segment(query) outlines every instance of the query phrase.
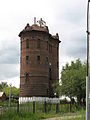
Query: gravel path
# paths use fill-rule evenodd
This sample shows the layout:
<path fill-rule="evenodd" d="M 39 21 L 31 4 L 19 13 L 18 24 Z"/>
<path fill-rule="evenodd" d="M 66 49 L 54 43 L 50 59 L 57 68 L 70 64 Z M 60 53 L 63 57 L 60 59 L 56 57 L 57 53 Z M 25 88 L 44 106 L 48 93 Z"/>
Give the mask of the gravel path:
<path fill-rule="evenodd" d="M 43 119 L 46 120 L 68 120 L 66 119 L 71 120 L 74 118 L 80 118 L 81 116 L 82 115 L 78 115 L 76 116 L 66 116 L 53 118 Z"/>

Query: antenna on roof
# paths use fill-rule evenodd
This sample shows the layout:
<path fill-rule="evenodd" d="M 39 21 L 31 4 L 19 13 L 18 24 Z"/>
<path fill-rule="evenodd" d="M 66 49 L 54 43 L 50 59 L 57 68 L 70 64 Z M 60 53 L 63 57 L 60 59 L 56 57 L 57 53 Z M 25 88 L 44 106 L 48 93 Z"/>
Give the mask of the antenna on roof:
<path fill-rule="evenodd" d="M 34 17 L 34 24 L 36 24 L 36 17 Z"/>
<path fill-rule="evenodd" d="M 45 27 L 46 25 L 46 23 L 42 18 L 38 21 L 37 22 L 39 23 L 40 27 Z"/>

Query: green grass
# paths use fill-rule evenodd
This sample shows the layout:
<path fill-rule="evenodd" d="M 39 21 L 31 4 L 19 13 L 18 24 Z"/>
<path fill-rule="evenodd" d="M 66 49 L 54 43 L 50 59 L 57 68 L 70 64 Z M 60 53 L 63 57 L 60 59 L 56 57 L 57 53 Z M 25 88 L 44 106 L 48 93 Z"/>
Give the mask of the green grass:
<path fill-rule="evenodd" d="M 38 101 L 35 105 L 36 109 L 35 115 L 33 112 L 33 105 L 32 103 L 28 103 L 20 105 L 20 111 L 21 112 L 17 113 L 17 109 L 16 107 L 12 107 L 9 109 L 8 107 L 3 110 L 3 114 L 1 115 L 0 116 L 0 120 L 42 120 L 48 118 L 58 117 L 62 117 L 64 118 L 59 120 L 86 120 L 85 119 L 85 110 L 83 109 L 81 109 L 78 111 L 75 106 L 72 106 L 72 111 L 70 114 L 70 109 L 69 111 L 70 105 L 66 104 L 60 104 L 59 107 L 59 111 L 57 115 L 56 112 L 56 105 L 54 104 L 48 104 L 47 107 L 47 113 L 44 113 L 44 104 L 43 104 L 39 102 Z M 70 118 L 68 119 L 68 116 L 71 116 L 71 119 Z M 72 117 L 75 116 L 75 118 Z"/>
<path fill-rule="evenodd" d="M 60 113 L 60 112 L 57 114 L 53 113 L 49 113 L 45 114 L 46 113 L 39 113 L 41 112 L 37 113 L 33 114 L 34 113 L 29 112 L 31 113 L 24 111 L 23 111 L 18 114 L 17 113 L 15 110 L 12 109 L 7 111 L 2 115 L 0 116 L 0 120 L 40 120 L 48 118 L 59 117 L 63 117 L 64 118 L 65 116 L 65 120 L 85 120 L 85 110 L 81 110 L 77 112 L 73 113 Z M 68 116 L 71 116 L 71 119 L 68 119 Z M 75 118 L 72 117 L 75 116 Z"/>
<path fill-rule="evenodd" d="M 67 113 L 67 114 L 64 114 L 64 118 L 65 118 L 66 115 L 66 119 L 65 120 L 85 120 L 86 119 L 86 113 L 85 110 L 82 109 L 82 110 L 79 111 L 75 113 Z M 69 117 L 69 118 L 68 118 Z M 61 119 L 62 120 L 62 119 Z M 64 119 L 63 120 L 64 120 Z"/>

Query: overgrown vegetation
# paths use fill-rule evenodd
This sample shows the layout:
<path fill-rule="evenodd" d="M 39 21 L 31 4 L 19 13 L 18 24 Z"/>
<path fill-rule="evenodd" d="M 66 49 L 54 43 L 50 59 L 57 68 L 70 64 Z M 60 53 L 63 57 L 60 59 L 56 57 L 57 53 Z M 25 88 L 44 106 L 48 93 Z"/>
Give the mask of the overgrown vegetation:
<path fill-rule="evenodd" d="M 5 92 L 6 96 L 9 96 L 10 88 L 10 86 L 6 83 L 8 82 L 1 82 L 0 85 L 0 92 Z M 16 96 L 14 97 L 19 96 L 19 88 L 14 87 L 16 86 L 11 86 L 11 96 Z"/>
<path fill-rule="evenodd" d="M 82 105 L 82 103 L 85 107 L 86 90 L 86 63 L 82 63 L 80 59 L 78 59 L 74 62 L 73 60 L 69 66 L 68 62 L 65 66 L 63 66 L 61 73 L 61 85 L 59 85 L 58 81 L 56 84 L 55 82 L 54 88 L 55 92 L 59 94 L 59 96 L 60 96 L 64 95 L 69 97 L 70 98 L 72 102 L 74 102 L 74 98 L 78 99 L 77 100 L 78 105 Z"/>
<path fill-rule="evenodd" d="M 78 112 L 77 109 L 73 109 L 75 110 L 73 112 L 69 112 L 69 104 L 65 105 L 60 104 L 59 107 L 59 111 L 56 115 L 55 106 L 56 108 L 55 104 L 49 105 L 51 104 L 48 104 L 47 109 L 47 113 L 45 113 L 43 108 L 43 104 L 39 103 L 36 103 L 36 111 L 34 114 L 32 111 L 32 103 L 27 103 L 29 104 L 23 104 L 19 112 L 18 113 L 16 107 L 11 107 L 11 108 L 7 110 L 5 108 L 5 110 L 2 114 L 1 116 L 0 114 L 0 120 L 42 120 L 48 118 L 58 117 L 65 118 L 65 120 L 85 120 L 85 111 L 84 109 L 80 109 Z"/>

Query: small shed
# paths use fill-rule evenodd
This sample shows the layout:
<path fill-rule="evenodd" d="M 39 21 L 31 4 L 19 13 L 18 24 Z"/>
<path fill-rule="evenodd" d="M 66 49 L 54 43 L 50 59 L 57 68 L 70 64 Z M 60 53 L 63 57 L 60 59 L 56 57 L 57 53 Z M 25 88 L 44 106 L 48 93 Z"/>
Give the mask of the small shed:
<path fill-rule="evenodd" d="M 6 100 L 6 96 L 5 92 L 0 92 L 0 99 L 1 101 L 5 101 Z"/>

